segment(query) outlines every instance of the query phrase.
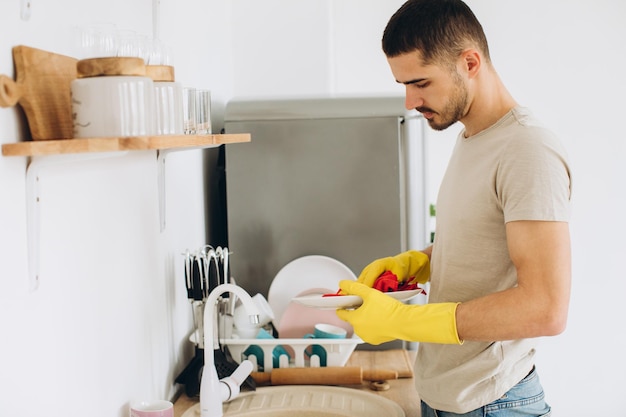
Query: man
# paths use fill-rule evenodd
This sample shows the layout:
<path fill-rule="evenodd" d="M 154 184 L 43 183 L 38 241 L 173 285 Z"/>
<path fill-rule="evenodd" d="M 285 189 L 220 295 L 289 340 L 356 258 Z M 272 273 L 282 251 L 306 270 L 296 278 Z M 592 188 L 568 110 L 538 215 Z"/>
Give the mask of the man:
<path fill-rule="evenodd" d="M 527 415 L 542 416 L 550 414 L 534 365 L 535 337 L 558 335 L 565 329 L 568 311 L 571 279 L 569 229 L 568 225 L 571 187 L 565 152 L 558 140 L 534 118 L 528 110 L 518 105 L 502 83 L 491 62 L 486 38 L 479 22 L 469 8 L 460 0 L 409 0 L 390 19 L 383 36 L 383 48 L 395 80 L 406 87 L 406 108 L 420 111 L 432 128 L 442 130 L 459 121 L 463 125 L 441 184 L 437 200 L 437 226 L 434 245 L 421 251 L 410 251 L 374 261 L 363 270 L 357 281 L 341 281 L 342 293 L 360 295 L 365 303 L 355 310 L 337 310 L 338 316 L 352 324 L 357 334 L 367 342 L 376 344 L 396 339 L 420 342 L 415 367 L 416 387 L 422 401 L 422 416 L 482 416 Z M 372 288 L 376 279 L 387 270 L 393 272 L 399 281 L 432 282 L 427 305 L 405 305 Z"/>

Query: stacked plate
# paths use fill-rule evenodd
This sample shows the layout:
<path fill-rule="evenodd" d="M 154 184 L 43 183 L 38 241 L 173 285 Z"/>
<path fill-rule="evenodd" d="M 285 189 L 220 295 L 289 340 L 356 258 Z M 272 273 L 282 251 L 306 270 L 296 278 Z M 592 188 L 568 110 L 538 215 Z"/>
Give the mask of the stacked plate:
<path fill-rule="evenodd" d="M 345 265 L 339 261 L 329 257 L 318 255 L 311 255 L 296 259 L 284 266 L 278 273 L 271 284 L 268 294 L 268 301 L 275 315 L 275 324 L 281 338 L 299 338 L 313 331 L 314 324 L 321 323 L 328 323 L 345 328 L 348 332 L 348 337 L 352 337 L 353 331 L 351 326 L 337 317 L 333 309 L 320 310 L 315 303 L 304 304 L 297 301 L 303 298 L 317 300 L 344 297 L 322 297 L 323 294 L 337 292 L 339 281 L 347 279 L 356 280 L 355 274 Z"/>

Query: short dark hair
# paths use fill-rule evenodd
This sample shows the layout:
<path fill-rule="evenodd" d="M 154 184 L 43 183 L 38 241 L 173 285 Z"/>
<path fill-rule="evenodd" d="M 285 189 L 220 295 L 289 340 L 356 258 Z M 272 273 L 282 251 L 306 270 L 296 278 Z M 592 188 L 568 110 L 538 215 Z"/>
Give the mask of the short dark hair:
<path fill-rule="evenodd" d="M 421 54 L 425 64 L 430 64 L 434 63 L 447 64 L 454 62 L 462 52 L 470 44 L 478 48 L 488 62 L 490 60 L 488 44 L 482 26 L 470 8 L 462 0 L 408 0 L 390 19 L 384 31 L 382 42 L 383 50 L 387 57 L 393 57 L 418 50 Z"/>

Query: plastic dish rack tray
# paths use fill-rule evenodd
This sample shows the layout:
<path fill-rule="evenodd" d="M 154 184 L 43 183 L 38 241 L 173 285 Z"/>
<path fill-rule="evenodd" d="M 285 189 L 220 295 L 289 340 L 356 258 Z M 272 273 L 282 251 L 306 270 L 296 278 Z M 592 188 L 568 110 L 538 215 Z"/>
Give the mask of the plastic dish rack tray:
<path fill-rule="evenodd" d="M 257 345 L 263 350 L 265 367 L 264 372 L 270 372 L 273 368 L 273 351 L 276 346 L 281 346 L 291 354 L 291 360 L 285 355 L 281 355 L 279 362 L 279 368 L 290 367 L 320 367 L 318 355 L 312 355 L 310 359 L 305 355 L 305 351 L 310 346 L 317 345 L 323 347 L 326 352 L 326 366 L 344 366 L 357 345 L 364 342 L 355 335 L 351 338 L 339 339 L 301 338 L 269 339 L 241 339 L 237 338 L 221 339 L 221 343 L 227 345 L 232 355 L 233 359 L 239 363 L 245 359 L 244 351 L 251 345 Z M 254 355 L 251 355 L 252 362 L 256 363 Z"/>

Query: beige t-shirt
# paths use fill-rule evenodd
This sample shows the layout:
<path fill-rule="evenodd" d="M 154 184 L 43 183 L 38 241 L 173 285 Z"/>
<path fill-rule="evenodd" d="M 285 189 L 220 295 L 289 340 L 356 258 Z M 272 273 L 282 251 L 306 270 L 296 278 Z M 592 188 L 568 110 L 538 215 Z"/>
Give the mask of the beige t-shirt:
<path fill-rule="evenodd" d="M 518 106 L 489 128 L 469 138 L 464 138 L 464 131 L 459 135 L 440 188 L 437 203 L 437 225 L 431 261 L 431 285 L 429 302 L 462 302 L 516 286 L 517 280 L 516 270 L 509 256 L 506 242 L 505 223 L 517 220 L 569 221 L 571 185 L 569 169 L 564 148 L 552 133 L 540 125 L 527 109 Z M 415 365 L 416 387 L 421 399 L 433 408 L 458 413 L 465 413 L 495 401 L 524 377 L 532 369 L 535 344 L 533 339 L 487 342 L 466 342 L 461 346 L 421 343 Z"/>

